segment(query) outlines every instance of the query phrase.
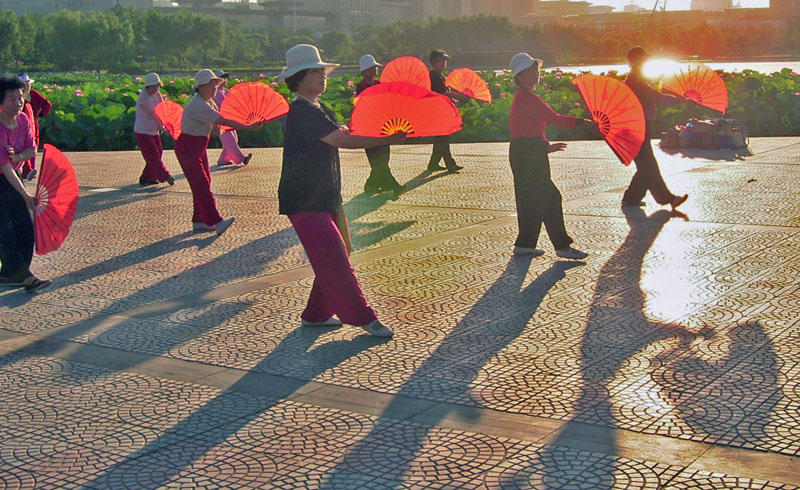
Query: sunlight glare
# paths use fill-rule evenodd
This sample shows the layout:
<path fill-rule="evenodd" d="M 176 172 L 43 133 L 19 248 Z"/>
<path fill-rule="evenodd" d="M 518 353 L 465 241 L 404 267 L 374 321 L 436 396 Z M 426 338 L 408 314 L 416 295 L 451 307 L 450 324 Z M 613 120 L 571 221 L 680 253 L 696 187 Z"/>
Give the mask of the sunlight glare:
<path fill-rule="evenodd" d="M 646 78 L 654 80 L 658 80 L 667 75 L 677 73 L 682 65 L 674 60 L 666 58 L 652 58 L 646 62 L 643 67 L 643 73 Z"/>

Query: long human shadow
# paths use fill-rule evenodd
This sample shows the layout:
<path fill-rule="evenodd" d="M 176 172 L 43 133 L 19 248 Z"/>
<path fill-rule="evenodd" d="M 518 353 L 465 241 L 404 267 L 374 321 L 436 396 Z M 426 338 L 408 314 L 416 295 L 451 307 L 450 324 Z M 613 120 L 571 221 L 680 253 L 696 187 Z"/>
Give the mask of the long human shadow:
<path fill-rule="evenodd" d="M 558 487 L 569 484 L 575 478 L 584 485 L 589 484 L 598 489 L 614 488 L 617 463 L 614 457 L 577 462 L 572 458 L 565 458 L 562 453 L 563 448 L 586 443 L 587 434 L 591 433 L 592 442 L 603 446 L 603 453 L 613 457 L 618 451 L 614 420 L 614 405 L 610 395 L 612 388 L 611 383 L 626 363 L 653 343 L 672 338 L 685 345 L 696 335 L 682 326 L 649 320 L 645 311 L 645 297 L 640 285 L 644 258 L 669 219 L 679 214 L 660 209 L 648 217 L 640 207 L 624 207 L 623 211 L 630 228 L 627 237 L 600 270 L 580 346 L 581 363 L 580 372 L 581 382 L 580 393 L 572 408 L 573 414 L 571 421 L 593 423 L 591 427 L 569 422 L 544 449 L 538 463 L 545 484 Z M 581 465 L 583 471 L 577 472 L 575 465 Z"/>
<path fill-rule="evenodd" d="M 345 209 L 348 219 L 352 237 L 354 249 L 369 247 L 414 225 L 416 221 L 411 220 L 373 223 L 364 223 L 357 221 L 362 217 L 376 211 L 388 202 L 399 200 L 392 191 L 375 194 L 362 193 L 355 196 L 345 203 Z M 446 171 L 435 174 L 425 171 L 416 176 L 405 184 L 407 192 L 446 175 Z"/>
<path fill-rule="evenodd" d="M 321 488 L 336 488 L 336 482 L 353 472 L 391 480 L 402 486 L 400 481 L 412 467 L 416 456 L 423 447 L 430 431 L 417 423 L 402 428 L 402 433 L 385 433 L 399 421 L 395 417 L 402 412 L 406 397 L 419 398 L 451 399 L 469 395 L 472 382 L 480 376 L 482 368 L 523 332 L 549 290 L 563 277 L 568 269 L 582 265 L 584 262 L 558 261 L 529 284 L 522 287 L 531 262 L 531 257 L 513 257 L 503 272 L 451 331 L 446 336 L 430 356 L 399 389 L 396 396 L 387 406 L 369 434 L 348 449 L 344 460 L 328 474 Z M 475 417 L 473 407 L 460 405 L 427 415 L 426 426 L 431 427 L 454 411 L 466 417 Z M 375 458 L 382 458 L 383 464 L 374 465 Z M 389 453 L 392 460 L 384 461 Z M 475 476 L 483 470 L 478 469 Z M 439 480 L 440 485 L 447 483 Z"/>
<path fill-rule="evenodd" d="M 114 488 L 117 482 L 129 482 L 141 478 L 135 485 L 139 488 L 160 488 L 184 472 L 191 472 L 186 477 L 194 480 L 200 473 L 205 478 L 214 477 L 206 473 L 208 464 L 202 459 L 220 445 L 235 447 L 243 451 L 255 451 L 263 453 L 258 461 L 264 463 L 263 472 L 267 473 L 272 469 L 277 475 L 281 460 L 289 455 L 278 439 L 296 431 L 303 437 L 304 422 L 300 420 L 285 420 L 289 426 L 280 425 L 282 414 L 274 414 L 275 422 L 263 421 L 256 428 L 259 437 L 265 439 L 256 442 L 255 449 L 246 432 L 241 440 L 234 435 L 273 408 L 281 404 L 295 392 L 307 384 L 306 379 L 284 377 L 281 386 L 273 390 L 262 388 L 267 381 L 262 372 L 274 363 L 284 363 L 289 356 L 292 363 L 303 365 L 308 379 L 312 379 L 364 350 L 388 341 L 363 334 L 348 340 L 331 341 L 311 349 L 318 339 L 332 328 L 298 327 L 283 339 L 277 347 L 256 366 L 223 391 L 158 434 L 158 439 L 153 440 L 108 468 L 91 477 L 86 483 L 86 487 Z M 238 482 L 226 481 L 223 473 L 216 479 L 216 483 L 238 488 Z M 267 476 L 256 471 L 255 482 Z M 237 474 L 234 478 L 246 480 L 248 476 Z M 254 390 L 267 396 L 253 394 Z M 217 465 L 224 464 L 224 460 L 218 460 Z"/>

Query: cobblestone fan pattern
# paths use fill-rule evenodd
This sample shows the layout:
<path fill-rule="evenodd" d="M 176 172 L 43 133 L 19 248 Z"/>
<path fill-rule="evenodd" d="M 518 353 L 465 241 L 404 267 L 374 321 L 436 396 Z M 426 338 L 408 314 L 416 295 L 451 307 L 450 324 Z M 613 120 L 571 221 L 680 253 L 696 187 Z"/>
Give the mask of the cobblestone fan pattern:
<path fill-rule="evenodd" d="M 656 457 L 626 458 L 613 451 L 616 430 L 799 460 L 800 454 L 800 209 L 798 138 L 752 139 L 750 155 L 723 151 L 668 154 L 656 150 L 666 182 L 674 192 L 691 194 L 680 215 L 658 206 L 648 196 L 646 208 L 620 209 L 620 198 L 635 169 L 623 167 L 601 142 L 570 142 L 566 151 L 551 155 L 553 177 L 563 194 L 568 232 L 590 257 L 582 262 L 558 260 L 544 232 L 538 243 L 547 253 L 535 258 L 511 255 L 517 230 L 507 144 L 452 145 L 457 161 L 466 168 L 457 174 L 424 172 L 431 146 L 414 145 L 392 148 L 392 170 L 408 191 L 370 196 L 360 193 L 369 170 L 363 151 L 342 151 L 344 195 L 354 246 L 353 260 L 367 299 L 396 334 L 390 341 L 368 337 L 359 327 L 298 328 L 314 274 L 287 219 L 276 212 L 281 149 L 258 149 L 249 167 L 212 169 L 213 186 L 222 215 L 237 220 L 224 236 L 191 233 L 191 195 L 172 151 L 164 154 L 177 185 L 140 188 L 136 183 L 142 164 L 139 152 L 69 153 L 81 182 L 81 201 L 69 238 L 60 250 L 34 260 L 34 270 L 55 284 L 37 295 L 0 291 L 0 488 L 531 488 L 776 489 L 800 488 L 776 479 L 666 462 Z M 415 422 L 398 415 L 407 399 L 594 427 L 612 450 L 578 449 L 557 433 L 545 443 L 447 427 L 437 422 Z M 380 416 L 246 392 L 252 376 L 271 376 L 390 398 Z M 188 374 L 154 376 L 139 372 L 153 358 L 213 367 L 242 379 L 222 390 Z M 118 352 L 114 370 L 92 364 L 96 352 Z M 15 350 L 2 345 L 29 336 L 31 346 Z M 26 352 L 41 347 L 52 349 L 47 356 Z"/>

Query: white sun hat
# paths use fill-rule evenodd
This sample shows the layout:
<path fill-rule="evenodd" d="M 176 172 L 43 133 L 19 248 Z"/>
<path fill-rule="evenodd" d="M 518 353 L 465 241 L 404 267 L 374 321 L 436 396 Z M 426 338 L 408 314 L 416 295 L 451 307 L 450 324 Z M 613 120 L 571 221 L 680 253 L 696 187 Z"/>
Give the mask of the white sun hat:
<path fill-rule="evenodd" d="M 195 84 L 194 82 L 194 88 L 213 82 L 214 82 L 218 85 L 224 81 L 223 79 L 218 77 L 209 69 L 203 69 L 199 71 L 194 75 Z"/>
<path fill-rule="evenodd" d="M 307 44 L 298 44 L 289 49 L 286 53 L 286 65 L 281 72 L 276 78 L 285 79 L 303 70 L 317 68 L 325 68 L 325 73 L 328 74 L 341 65 L 332 63 L 323 63 L 318 50 L 315 46 Z"/>
<path fill-rule="evenodd" d="M 373 56 L 373 55 L 368 54 L 361 57 L 359 61 L 359 71 L 362 72 L 370 68 L 377 66 L 384 66 L 377 62 Z"/>
<path fill-rule="evenodd" d="M 163 85 L 161 80 L 158 74 L 154 72 L 150 72 L 145 75 L 144 82 L 144 87 L 146 88 L 150 86 L 157 85 Z"/>
<path fill-rule="evenodd" d="M 531 67 L 535 64 L 537 65 L 537 68 L 541 69 L 543 62 L 541 59 L 537 59 L 532 57 L 526 53 L 518 53 L 512 57 L 510 63 L 510 67 L 512 71 L 513 76 L 516 76 L 523 71 Z"/>

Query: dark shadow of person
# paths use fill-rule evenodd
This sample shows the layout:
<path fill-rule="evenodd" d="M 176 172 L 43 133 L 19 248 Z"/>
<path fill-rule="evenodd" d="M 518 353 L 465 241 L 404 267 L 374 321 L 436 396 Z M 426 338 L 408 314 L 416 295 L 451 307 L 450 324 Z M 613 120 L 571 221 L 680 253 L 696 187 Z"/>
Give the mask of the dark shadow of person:
<path fill-rule="evenodd" d="M 474 416 L 474 408 L 466 405 L 451 406 L 443 405 L 440 410 L 426 413 L 425 424 L 398 424 L 398 417 L 409 398 L 424 398 L 438 400 L 471 398 L 471 382 L 482 376 L 491 375 L 483 371 L 486 364 L 495 359 L 498 353 L 522 334 L 546 294 L 565 274 L 568 269 L 582 265 L 582 262 L 564 261 L 556 262 L 527 286 L 522 287 L 531 261 L 531 257 L 514 257 L 509 262 L 504 271 L 422 364 L 400 388 L 368 435 L 345 450 L 347 455 L 337 466 L 327 473 L 321 488 L 335 488 L 350 475 L 357 474 L 380 478 L 388 485 L 402 486 L 400 481 L 409 476 L 413 483 L 421 483 L 431 476 L 420 469 L 430 466 L 432 457 L 437 460 L 437 484 L 448 488 L 457 486 L 457 482 L 448 480 L 454 476 L 476 478 L 486 469 L 479 465 L 474 468 L 465 468 L 455 461 L 449 462 L 434 453 L 448 450 L 447 446 L 459 442 L 442 439 L 436 430 L 436 423 L 455 411 L 467 418 Z M 502 455 L 492 454 L 484 457 L 498 458 L 502 459 Z M 461 451 L 453 446 L 454 453 Z"/>
<path fill-rule="evenodd" d="M 683 326 L 654 321 L 648 318 L 645 309 L 645 298 L 640 282 L 644 259 L 663 227 L 671 217 L 686 217 L 680 213 L 660 210 L 648 217 L 640 207 L 627 206 L 622 209 L 630 227 L 627 237 L 600 270 L 580 347 L 580 383 L 577 396 L 572 406 L 572 418 L 532 461 L 528 472 L 541 472 L 543 483 L 554 488 L 573 485 L 599 489 L 612 489 L 616 483 L 615 473 L 618 469 L 616 429 L 625 420 L 618 420 L 627 412 L 615 406 L 611 398 L 614 391 L 644 376 L 658 360 L 650 351 L 654 345 L 666 340 L 687 346 L 697 335 Z M 595 455 L 577 457 L 576 452 L 564 448 L 599 451 Z M 641 404 L 649 404 L 645 399 Z"/>

